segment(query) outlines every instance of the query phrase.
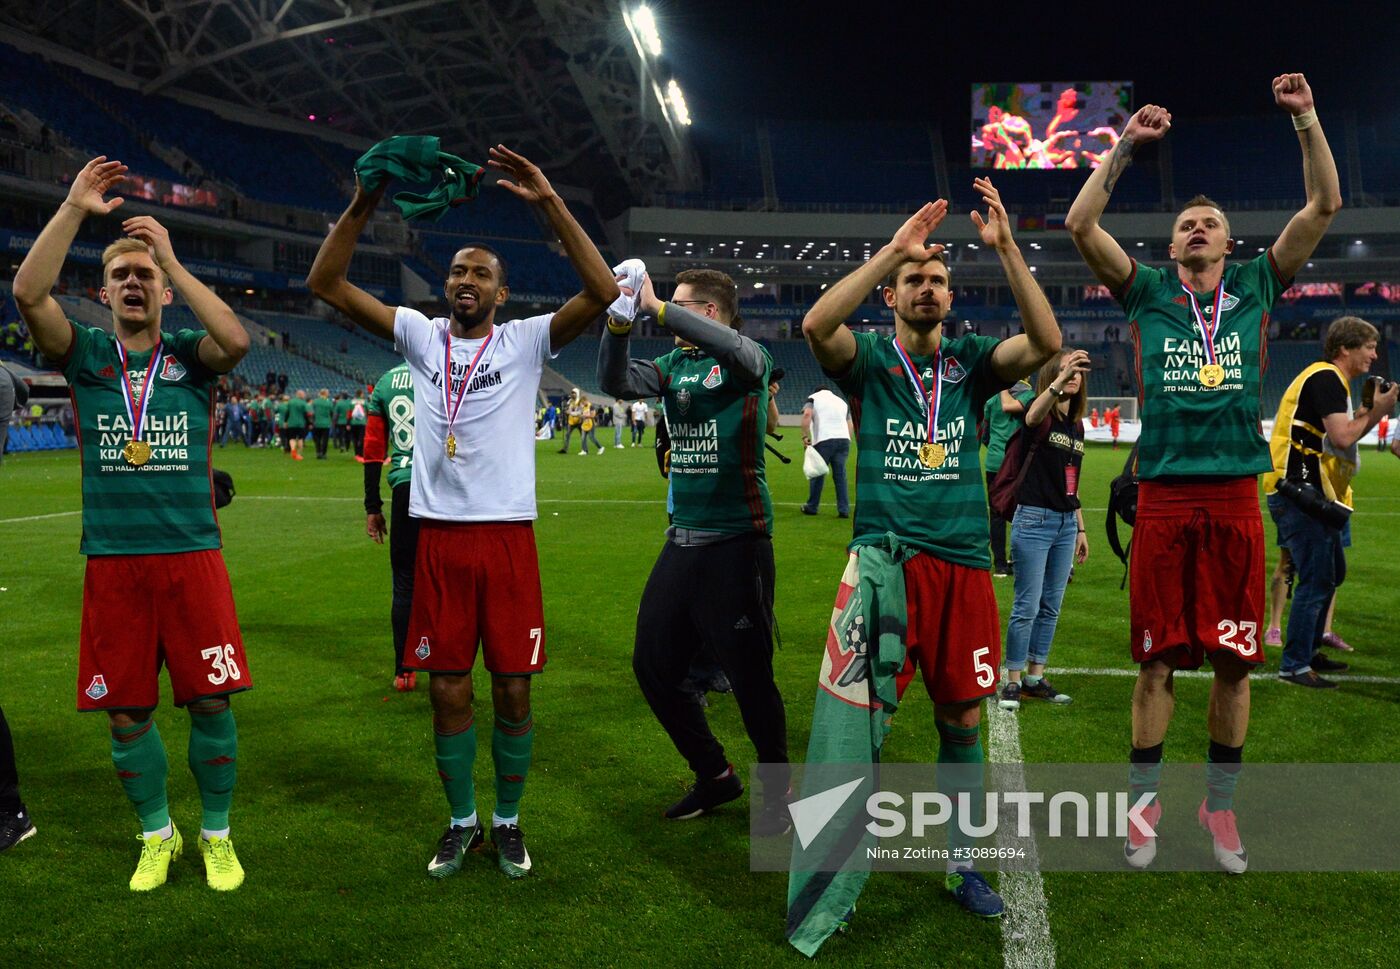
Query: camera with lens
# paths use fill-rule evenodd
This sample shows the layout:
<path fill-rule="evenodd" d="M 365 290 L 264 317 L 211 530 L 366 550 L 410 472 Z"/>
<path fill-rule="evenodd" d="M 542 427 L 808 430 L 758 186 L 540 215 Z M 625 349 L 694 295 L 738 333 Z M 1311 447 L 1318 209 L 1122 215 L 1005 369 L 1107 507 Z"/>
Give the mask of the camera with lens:
<path fill-rule="evenodd" d="M 1374 407 L 1374 400 L 1377 393 L 1384 394 L 1389 392 L 1394 385 L 1394 381 L 1388 381 L 1378 376 L 1372 376 L 1363 384 L 1362 397 L 1362 406 L 1369 411 Z"/>
<path fill-rule="evenodd" d="M 1289 500 L 1304 513 L 1330 528 L 1340 530 L 1346 525 L 1353 510 L 1339 501 L 1328 499 L 1321 491 L 1309 484 L 1284 477 L 1277 483 L 1277 491 Z"/>

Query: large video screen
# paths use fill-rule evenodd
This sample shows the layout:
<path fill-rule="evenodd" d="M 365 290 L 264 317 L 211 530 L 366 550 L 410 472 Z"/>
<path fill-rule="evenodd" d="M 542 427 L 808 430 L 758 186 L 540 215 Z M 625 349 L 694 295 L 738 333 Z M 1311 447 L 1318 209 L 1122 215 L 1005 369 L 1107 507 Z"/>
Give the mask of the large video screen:
<path fill-rule="evenodd" d="M 1132 82 L 1125 81 L 993 83 L 973 84 L 971 95 L 971 166 L 995 169 L 1069 169 L 1098 167 L 1132 113 Z"/>

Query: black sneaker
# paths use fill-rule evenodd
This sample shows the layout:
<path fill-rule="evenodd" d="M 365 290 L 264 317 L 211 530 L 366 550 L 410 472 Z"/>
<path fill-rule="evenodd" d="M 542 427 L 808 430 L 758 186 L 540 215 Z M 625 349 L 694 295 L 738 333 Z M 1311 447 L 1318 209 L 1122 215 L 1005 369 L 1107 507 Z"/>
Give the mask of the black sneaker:
<path fill-rule="evenodd" d="M 994 567 L 993 572 L 993 576 L 998 578 L 1009 577 L 1012 573 L 1012 569 L 1010 565 L 1006 563 L 997 563 Z"/>
<path fill-rule="evenodd" d="M 804 515 L 813 516 L 817 515 L 817 509 L 809 508 L 806 504 L 802 505 L 800 510 Z"/>
<path fill-rule="evenodd" d="M 1330 689 L 1337 688 L 1338 684 L 1332 681 L 1324 679 L 1311 671 L 1288 674 L 1280 674 L 1280 680 L 1302 686 L 1317 689 Z"/>
<path fill-rule="evenodd" d="M 1007 681 L 1003 687 L 998 703 L 1000 709 L 1008 711 L 1015 711 L 1019 709 L 1022 688 L 1022 684 L 1018 681 Z"/>
<path fill-rule="evenodd" d="M 1022 697 L 1040 699 L 1056 704 L 1067 704 L 1071 702 L 1071 697 L 1061 693 L 1054 688 L 1046 678 L 1042 677 L 1037 683 L 1033 684 L 1023 681 L 1020 692 Z"/>
<path fill-rule="evenodd" d="M 683 820 L 697 817 L 725 803 L 735 800 L 743 794 L 744 786 L 731 764 L 725 776 L 717 779 L 699 779 L 689 790 L 686 795 L 666 809 L 664 816 L 671 820 Z"/>
<path fill-rule="evenodd" d="M 1324 672 L 1340 672 L 1349 669 L 1349 665 L 1344 662 L 1333 660 L 1318 651 L 1311 659 L 1309 664 L 1313 670 Z"/>
<path fill-rule="evenodd" d="M 18 814 L 0 813 L 0 851 L 6 850 L 34 835 L 37 831 L 28 812 L 22 809 Z"/>
<path fill-rule="evenodd" d="M 446 829 L 440 839 L 438 849 L 428 865 L 428 875 L 437 878 L 445 878 L 457 873 L 461 869 L 466 852 L 474 849 L 483 843 L 484 837 L 480 823 L 476 823 L 469 828 L 453 827 Z"/>
<path fill-rule="evenodd" d="M 503 824 L 492 827 L 492 841 L 496 845 L 498 856 L 498 866 L 509 878 L 520 878 L 530 874 L 532 867 L 532 863 L 523 841 L 523 833 L 517 824 Z"/>
<path fill-rule="evenodd" d="M 792 830 L 792 815 L 787 806 L 792 803 L 792 788 L 791 787 L 777 795 L 764 795 L 763 806 L 749 824 L 749 834 L 756 838 L 775 838 Z"/>

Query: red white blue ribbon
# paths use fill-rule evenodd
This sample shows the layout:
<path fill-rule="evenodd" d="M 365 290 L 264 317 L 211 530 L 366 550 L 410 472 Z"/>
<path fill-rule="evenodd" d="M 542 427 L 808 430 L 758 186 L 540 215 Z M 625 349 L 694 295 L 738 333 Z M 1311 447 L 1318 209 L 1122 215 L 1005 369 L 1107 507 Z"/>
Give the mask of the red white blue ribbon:
<path fill-rule="evenodd" d="M 494 336 L 495 330 L 494 325 L 478 349 L 470 364 L 455 403 L 452 402 L 451 383 L 451 335 L 450 326 L 444 328 L 445 357 L 442 386 L 444 410 L 447 419 L 446 436 L 452 436 L 452 428 L 468 387 L 475 373 L 478 364 Z"/>
<path fill-rule="evenodd" d="M 1220 326 L 1224 292 L 1223 275 L 1213 295 L 1210 325 L 1206 322 L 1200 309 L 1194 292 L 1183 283 L 1182 288 L 1188 297 L 1188 303 L 1195 323 L 1202 334 L 1204 351 L 1207 365 L 1217 364 L 1216 353 L 1212 342 Z"/>
<path fill-rule="evenodd" d="M 154 384 L 153 379 L 161 363 L 163 356 L 163 342 L 158 338 L 144 379 L 139 398 L 135 396 L 134 388 L 131 384 L 128 369 L 128 354 L 120 339 L 115 338 L 116 346 L 121 366 L 122 381 L 120 386 L 131 429 L 132 440 L 141 441 L 145 419 Z"/>
<path fill-rule="evenodd" d="M 892 337 L 892 342 L 906 375 L 914 389 L 919 406 L 925 413 L 927 425 L 927 438 L 929 443 L 936 443 L 941 399 L 941 337 L 933 358 L 933 387 L 931 392 L 926 389 L 910 356 L 900 343 L 897 337 Z"/>

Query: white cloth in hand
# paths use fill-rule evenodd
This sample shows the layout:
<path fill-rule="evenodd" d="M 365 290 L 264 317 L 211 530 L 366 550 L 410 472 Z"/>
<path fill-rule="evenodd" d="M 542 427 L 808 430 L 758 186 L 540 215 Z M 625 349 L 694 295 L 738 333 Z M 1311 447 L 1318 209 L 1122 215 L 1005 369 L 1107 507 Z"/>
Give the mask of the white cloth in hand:
<path fill-rule="evenodd" d="M 634 322 L 638 312 L 641 288 L 646 272 L 645 264 L 641 259 L 629 258 L 613 268 L 614 276 L 622 292 L 609 307 L 608 314 L 615 319 Z"/>

